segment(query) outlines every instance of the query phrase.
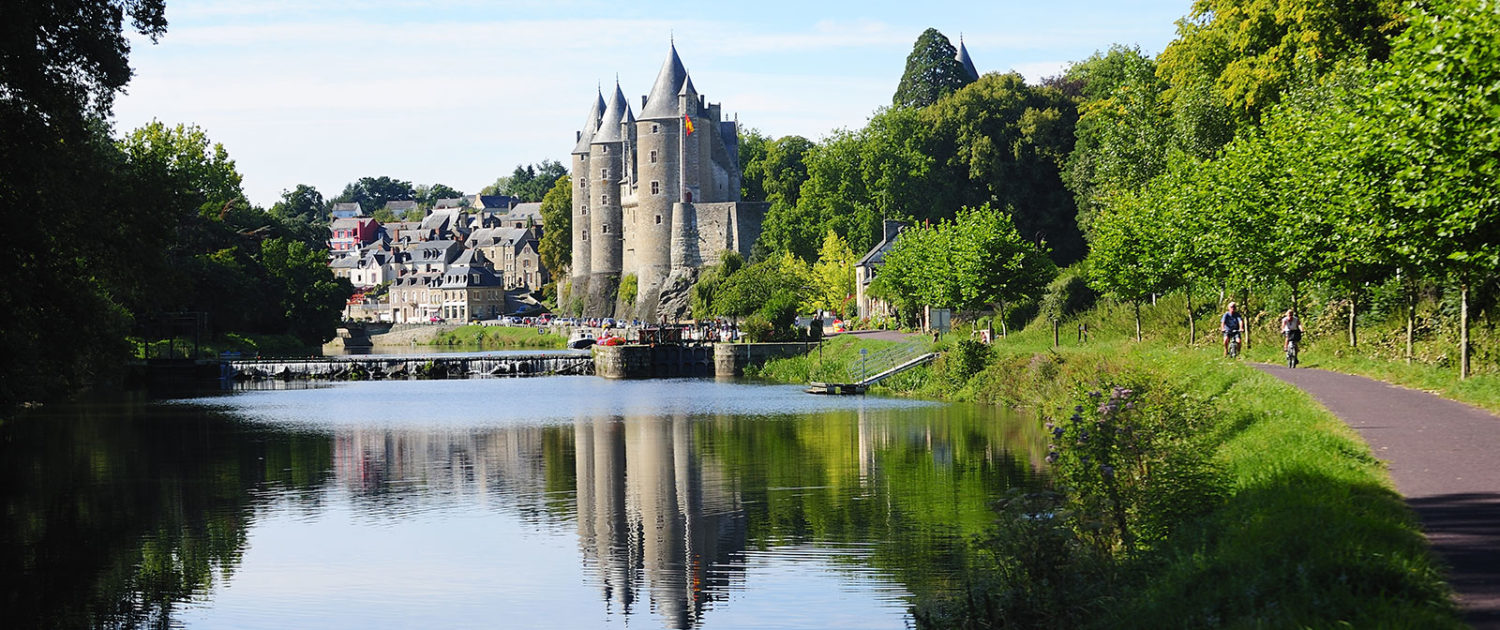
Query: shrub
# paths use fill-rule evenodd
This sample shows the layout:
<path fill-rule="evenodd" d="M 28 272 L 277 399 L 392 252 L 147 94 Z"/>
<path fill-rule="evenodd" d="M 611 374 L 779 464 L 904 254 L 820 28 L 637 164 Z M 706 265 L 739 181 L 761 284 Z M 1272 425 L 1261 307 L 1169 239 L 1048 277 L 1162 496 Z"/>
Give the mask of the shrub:
<path fill-rule="evenodd" d="M 746 318 L 740 326 L 740 330 L 746 341 L 753 343 L 768 341 L 772 338 L 774 328 L 771 322 L 767 319 L 759 314 L 755 314 Z"/>
<path fill-rule="evenodd" d="M 795 322 L 800 302 L 796 294 L 789 290 L 782 289 L 776 292 L 764 303 L 756 313 L 769 322 L 774 329 L 778 331 L 785 330 L 791 327 Z"/>
<path fill-rule="evenodd" d="M 1063 270 L 1047 287 L 1046 292 L 1040 301 L 1039 315 L 1053 321 L 1059 321 L 1082 312 L 1092 307 L 1097 298 L 1096 292 L 1088 286 L 1084 272 L 1076 266 Z"/>
<path fill-rule="evenodd" d="M 619 296 L 622 303 L 632 306 L 635 305 L 639 290 L 639 284 L 638 277 L 634 274 L 625 274 L 620 281 Z"/>

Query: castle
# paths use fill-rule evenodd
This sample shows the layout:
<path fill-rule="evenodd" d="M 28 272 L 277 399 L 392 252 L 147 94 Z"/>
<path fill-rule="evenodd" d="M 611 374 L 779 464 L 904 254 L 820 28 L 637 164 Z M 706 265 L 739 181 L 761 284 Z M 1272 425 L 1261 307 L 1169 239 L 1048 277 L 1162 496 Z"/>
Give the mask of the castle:
<path fill-rule="evenodd" d="M 617 82 L 609 102 L 599 93 L 572 150 L 572 260 L 568 303 L 586 315 L 660 322 L 682 319 L 687 315 L 688 295 L 700 267 L 716 262 L 724 251 L 736 251 L 747 258 L 760 230 L 767 204 L 740 202 L 741 172 L 738 160 L 738 123 L 722 120 L 720 104 L 711 104 L 697 92 L 673 45 L 649 93 L 642 97 L 639 115 L 633 112 Z M 630 288 L 620 289 L 622 277 L 627 283 L 633 276 L 638 284 L 632 301 Z"/>

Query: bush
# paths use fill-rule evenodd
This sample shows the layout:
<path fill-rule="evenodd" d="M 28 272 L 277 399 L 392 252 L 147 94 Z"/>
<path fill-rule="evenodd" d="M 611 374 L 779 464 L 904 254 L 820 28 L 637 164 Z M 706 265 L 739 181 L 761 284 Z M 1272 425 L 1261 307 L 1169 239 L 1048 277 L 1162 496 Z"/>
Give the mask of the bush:
<path fill-rule="evenodd" d="M 631 306 L 635 305 L 639 290 L 639 284 L 638 277 L 634 274 L 625 274 L 621 280 L 619 290 L 619 297 L 622 303 Z"/>
<path fill-rule="evenodd" d="M 984 369 L 991 356 L 991 347 L 973 339 L 963 339 L 958 341 L 954 348 L 943 355 L 942 362 L 940 368 L 944 375 L 952 382 L 963 382 Z"/>
<path fill-rule="evenodd" d="M 1063 270 L 1048 286 L 1040 304 L 1039 315 L 1051 321 L 1060 321 L 1092 308 L 1097 298 L 1096 292 L 1088 286 L 1084 272 L 1076 266 Z"/>
<path fill-rule="evenodd" d="M 761 307 L 756 313 L 769 322 L 776 331 L 786 330 L 791 327 L 795 322 L 800 302 L 796 294 L 789 290 L 782 289 L 773 294 Z"/>
<path fill-rule="evenodd" d="M 771 340 L 774 332 L 774 327 L 768 319 L 758 314 L 748 316 L 740 326 L 740 330 L 746 341 L 753 343 L 757 343 Z"/>

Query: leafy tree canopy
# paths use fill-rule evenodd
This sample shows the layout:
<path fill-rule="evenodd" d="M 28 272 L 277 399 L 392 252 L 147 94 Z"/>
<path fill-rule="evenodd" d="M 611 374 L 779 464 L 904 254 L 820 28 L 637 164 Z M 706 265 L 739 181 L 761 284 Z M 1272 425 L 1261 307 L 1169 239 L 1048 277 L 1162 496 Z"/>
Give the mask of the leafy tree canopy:
<path fill-rule="evenodd" d="M 552 189 L 557 179 L 568 174 L 568 169 L 559 162 L 552 160 L 544 160 L 538 164 L 530 165 L 518 165 L 509 177 L 498 178 L 495 183 L 485 189 L 481 194 L 500 194 L 514 196 L 526 202 L 541 202 L 546 193 Z"/>
<path fill-rule="evenodd" d="M 934 28 L 928 28 L 917 39 L 907 59 L 905 70 L 893 98 L 893 106 L 898 107 L 925 107 L 968 84 L 970 79 L 962 65 L 957 59 L 957 50 L 948 38 Z"/>
<path fill-rule="evenodd" d="M 542 265 L 556 278 L 563 278 L 571 264 L 572 244 L 572 181 L 569 175 L 563 175 L 556 180 L 552 188 L 543 198 L 540 209 L 542 221 L 546 228 L 543 232 L 539 248 Z"/>
<path fill-rule="evenodd" d="M 388 201 L 407 201 L 416 199 L 416 191 L 411 182 L 393 179 L 388 176 L 365 177 L 346 185 L 341 194 L 330 201 L 330 205 L 336 203 L 358 202 L 367 212 L 373 213 L 384 208 Z"/>

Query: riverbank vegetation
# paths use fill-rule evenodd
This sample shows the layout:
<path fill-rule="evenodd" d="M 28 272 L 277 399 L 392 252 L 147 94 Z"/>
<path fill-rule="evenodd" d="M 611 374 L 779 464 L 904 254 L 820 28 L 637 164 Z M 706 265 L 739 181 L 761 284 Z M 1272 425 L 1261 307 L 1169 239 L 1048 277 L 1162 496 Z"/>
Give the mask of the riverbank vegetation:
<path fill-rule="evenodd" d="M 1411 514 L 1366 446 L 1349 428 L 1300 392 L 1244 364 L 1221 359 L 1217 345 L 1189 346 L 1133 341 L 1133 310 L 1109 302 L 1071 317 L 1065 324 L 1091 321 L 1094 335 L 1083 343 L 1075 336 L 1054 347 L 1052 323 L 1043 318 L 989 347 L 969 341 L 966 334 L 951 335 L 937 345 L 948 351 L 937 363 L 894 378 L 885 392 L 934 398 L 1006 404 L 1028 410 L 1053 439 L 1045 470 L 1053 480 L 1051 492 L 1016 494 L 1001 503 L 995 527 L 973 541 L 972 553 L 982 560 L 968 570 L 963 591 L 950 598 L 918 601 L 915 610 L 922 627 L 1313 627 L 1333 625 L 1427 627 L 1460 627 L 1445 583 Z M 826 343 L 821 362 L 816 354 L 769 362 L 758 375 L 797 383 L 841 374 L 863 349 L 874 352 L 892 344 L 837 335 Z"/>
<path fill-rule="evenodd" d="M 566 347 L 567 338 L 550 331 L 539 335 L 537 329 L 526 327 L 486 326 L 471 324 L 445 331 L 433 337 L 424 345 L 435 346 L 471 346 L 481 349 L 561 349 Z"/>

